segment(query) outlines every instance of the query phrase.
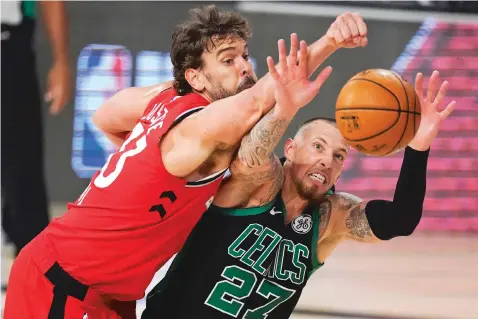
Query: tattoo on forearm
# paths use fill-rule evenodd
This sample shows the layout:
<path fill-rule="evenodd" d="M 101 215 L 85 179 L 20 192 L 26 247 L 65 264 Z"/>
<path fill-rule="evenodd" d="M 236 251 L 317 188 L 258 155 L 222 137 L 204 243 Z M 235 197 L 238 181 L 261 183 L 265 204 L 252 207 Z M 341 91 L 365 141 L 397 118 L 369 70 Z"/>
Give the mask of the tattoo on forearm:
<path fill-rule="evenodd" d="M 248 189 L 255 189 L 255 186 L 263 185 L 264 190 L 260 192 L 262 194 L 260 198 L 260 205 L 268 203 L 276 197 L 284 181 L 284 170 L 280 161 L 277 157 L 274 156 L 271 164 L 268 166 L 266 171 L 260 172 L 245 170 L 240 168 L 236 168 L 237 165 L 243 165 L 233 161 L 231 164 L 231 171 L 233 171 L 236 177 L 243 181 L 243 194 L 249 194 Z"/>
<path fill-rule="evenodd" d="M 356 237 L 363 239 L 368 236 L 372 236 L 372 232 L 369 224 L 366 217 L 365 212 L 365 207 L 361 207 L 364 205 L 358 205 L 353 208 L 350 214 L 346 220 L 346 227 L 350 230 L 350 234 Z"/>
<path fill-rule="evenodd" d="M 272 156 L 272 161 L 269 167 L 264 171 L 249 171 L 244 169 L 239 166 L 242 165 L 235 160 L 231 163 L 231 171 L 233 171 L 236 176 L 245 181 L 252 184 L 262 184 L 267 181 L 270 181 L 278 177 L 283 178 L 283 169 L 281 165 L 280 160 Z"/>
<path fill-rule="evenodd" d="M 270 163 L 273 159 L 273 153 L 274 149 L 284 134 L 289 122 L 289 120 L 285 118 L 278 118 L 274 116 L 274 107 L 266 114 L 242 140 L 238 155 L 240 160 L 248 166 L 251 167 L 255 167 Z"/>
<path fill-rule="evenodd" d="M 320 217 L 319 224 L 319 240 L 323 236 L 326 229 L 329 223 L 331 215 L 332 205 L 331 203 L 328 199 L 319 204 L 319 219 Z"/>

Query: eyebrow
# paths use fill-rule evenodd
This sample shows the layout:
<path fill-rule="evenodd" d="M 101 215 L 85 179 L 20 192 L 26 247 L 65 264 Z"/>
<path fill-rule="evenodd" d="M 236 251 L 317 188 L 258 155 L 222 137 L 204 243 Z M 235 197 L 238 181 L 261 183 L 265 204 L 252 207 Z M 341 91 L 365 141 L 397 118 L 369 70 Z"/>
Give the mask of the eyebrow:
<path fill-rule="evenodd" d="M 344 148 L 340 148 L 337 150 L 344 152 L 346 154 L 348 154 L 348 151 Z M 318 139 L 323 143 L 326 145 L 328 145 L 328 144 L 324 139 L 319 137 Z"/>
<path fill-rule="evenodd" d="M 216 54 L 216 58 L 217 57 L 224 52 L 234 50 L 237 48 L 233 46 L 229 46 L 218 50 Z M 244 49 L 245 52 L 248 48 L 248 44 L 245 44 Z"/>

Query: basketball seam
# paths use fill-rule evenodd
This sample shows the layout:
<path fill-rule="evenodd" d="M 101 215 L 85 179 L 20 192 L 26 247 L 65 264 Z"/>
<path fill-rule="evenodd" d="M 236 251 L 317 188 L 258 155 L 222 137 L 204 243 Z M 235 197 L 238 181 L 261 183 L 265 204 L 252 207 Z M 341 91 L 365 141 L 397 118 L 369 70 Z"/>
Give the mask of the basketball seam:
<path fill-rule="evenodd" d="M 398 106 L 397 110 L 389 109 L 386 110 L 390 111 L 394 111 L 398 113 L 397 119 L 396 119 L 394 123 L 392 123 L 390 127 L 386 128 L 382 131 L 377 133 L 374 134 L 376 135 L 368 136 L 368 137 L 356 140 L 347 139 L 348 141 L 353 142 L 360 142 L 366 140 L 371 139 L 380 135 L 386 132 L 395 126 L 396 124 L 399 120 L 401 115 L 401 111 L 400 102 L 394 93 L 386 87 L 372 80 L 360 78 L 357 78 L 349 80 L 349 82 L 354 81 L 360 81 L 358 80 L 369 82 L 381 87 L 382 88 L 387 91 L 393 96 L 396 101 Z M 340 110 L 341 109 L 336 109 L 336 112 Z M 357 108 L 353 110 L 360 110 Z"/>
<path fill-rule="evenodd" d="M 373 107 L 362 107 L 358 108 L 337 108 L 336 111 L 347 110 L 372 110 L 387 111 L 398 112 L 394 109 L 377 108 Z M 400 112 L 420 115 L 422 114 L 420 112 L 408 111 L 403 111 L 403 110 Z"/>
<path fill-rule="evenodd" d="M 384 154 L 384 155 L 388 155 L 393 152 L 395 148 L 399 145 L 404 136 L 407 129 L 409 118 L 408 112 L 410 111 L 410 106 L 408 96 L 408 94 L 404 85 L 402 81 L 398 75 L 393 72 L 391 72 L 398 80 L 400 83 L 404 91 L 406 99 L 407 107 L 407 113 L 406 117 L 405 126 L 401 135 L 397 143 L 392 147 L 390 151 Z"/>
<path fill-rule="evenodd" d="M 385 86 L 372 80 L 368 79 L 358 78 L 354 78 L 356 79 L 352 79 L 348 82 L 355 81 L 360 81 L 358 80 L 365 81 L 372 83 L 381 87 L 390 93 L 395 99 L 397 103 L 397 111 L 400 112 L 401 110 L 400 106 L 400 102 L 396 95 L 389 89 Z"/>
<path fill-rule="evenodd" d="M 371 139 L 380 135 L 387 132 L 388 131 L 395 126 L 396 123 L 394 123 L 394 124 L 387 128 L 383 130 L 383 131 L 371 136 L 369 136 L 365 138 L 359 139 L 353 139 L 355 140 L 350 139 L 346 139 L 347 141 L 354 142 L 360 142 Z"/>

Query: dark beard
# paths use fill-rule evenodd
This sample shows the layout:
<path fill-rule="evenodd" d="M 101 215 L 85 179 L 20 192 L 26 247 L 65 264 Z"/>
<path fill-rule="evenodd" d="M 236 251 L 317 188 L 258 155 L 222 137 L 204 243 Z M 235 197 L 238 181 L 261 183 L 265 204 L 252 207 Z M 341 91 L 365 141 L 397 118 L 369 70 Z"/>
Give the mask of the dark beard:
<path fill-rule="evenodd" d="M 245 90 L 254 86 L 256 82 L 256 80 L 251 76 L 247 76 L 244 80 L 238 87 L 236 91 L 236 95 L 237 94 Z"/>
<path fill-rule="evenodd" d="M 229 97 L 237 94 L 253 86 L 256 82 L 256 80 L 251 76 L 247 76 L 239 85 L 236 91 L 234 92 L 228 90 L 224 88 L 216 82 L 212 80 L 209 76 L 205 75 L 213 86 L 213 88 L 209 93 L 209 94 L 214 102 L 215 101 Z"/>
<path fill-rule="evenodd" d="M 231 92 L 227 90 L 221 86 L 216 85 L 216 83 L 214 83 L 210 82 L 213 84 L 213 89 L 210 91 L 209 92 L 210 98 L 211 96 L 212 101 L 215 101 L 229 97 L 234 95 L 236 93 Z"/>
<path fill-rule="evenodd" d="M 298 194 L 301 199 L 311 202 L 314 202 L 318 200 L 323 197 L 320 195 L 318 195 L 318 191 L 316 187 L 316 186 L 307 187 L 303 184 L 301 180 L 296 178 L 295 170 L 293 166 L 291 172 L 293 182 L 294 182 Z"/>

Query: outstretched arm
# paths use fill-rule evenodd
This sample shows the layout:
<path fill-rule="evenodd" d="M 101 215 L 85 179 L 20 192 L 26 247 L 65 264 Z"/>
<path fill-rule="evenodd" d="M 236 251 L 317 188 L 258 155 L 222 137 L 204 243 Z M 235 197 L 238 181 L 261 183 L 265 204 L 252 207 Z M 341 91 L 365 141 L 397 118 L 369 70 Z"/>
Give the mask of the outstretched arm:
<path fill-rule="evenodd" d="M 278 103 L 242 140 L 239 151 L 239 155 L 236 160 L 237 167 L 243 166 L 247 168 L 258 168 L 270 164 L 273 154 L 274 149 L 279 141 L 283 136 L 289 124 L 297 112 L 299 108 L 291 107 L 291 103 Z M 344 13 L 337 18 L 324 36 L 308 47 L 307 59 L 301 59 L 307 62 L 307 68 L 302 71 L 307 73 L 308 78 L 333 52 L 339 48 L 353 48 L 367 45 L 367 28 L 365 23 L 359 14 Z M 289 63 L 296 63 L 298 44 L 297 35 L 291 34 L 291 50 L 287 59 Z M 280 67 L 286 63 L 285 52 L 282 52 L 283 59 L 280 59 Z M 326 81 L 326 77 L 321 79 L 321 84 Z M 324 72 L 319 78 L 326 75 Z M 304 62 L 299 61 L 299 64 Z"/>
<path fill-rule="evenodd" d="M 275 103 L 273 91 L 274 86 L 268 73 L 255 84 L 255 86 L 229 98 L 213 102 L 207 107 L 184 120 L 166 134 L 161 143 L 170 145 L 163 155 L 163 161 L 169 172 L 179 177 L 188 176 L 216 151 L 233 149 L 247 132 L 259 121 L 261 117 L 268 113 Z M 350 47 L 351 40 L 347 42 L 340 32 L 335 32 L 321 38 L 311 46 L 307 62 L 308 73 L 312 74 L 324 60 L 340 47 Z M 136 120 L 141 116 L 139 112 L 133 112 L 122 107 L 123 103 L 109 103 L 110 106 L 103 108 L 111 110 L 105 113 L 114 114 L 118 121 L 109 122 L 108 125 L 103 125 L 104 130 L 113 140 L 120 141 L 132 127 L 131 126 L 133 115 L 137 115 Z M 366 34 L 366 27 L 362 26 L 350 31 L 348 35 Z M 144 109 L 148 103 L 142 99 L 141 91 L 135 97 L 142 101 L 133 102 L 140 105 L 137 109 Z M 366 36 L 359 36 L 359 42 L 352 46 L 366 45 Z M 131 94 L 130 102 L 135 99 Z"/>
<path fill-rule="evenodd" d="M 215 117 L 223 119 L 225 123 L 210 123 L 208 140 L 212 140 L 210 151 L 214 150 L 220 145 L 236 146 L 244 136 L 264 115 L 268 114 L 276 102 L 274 95 L 275 87 L 269 72 L 252 88 L 230 98 L 214 102 L 202 111 L 197 113 L 196 117 L 192 118 L 183 124 L 184 135 L 190 134 L 203 125 L 204 121 Z M 353 48 L 367 45 L 367 27 L 359 14 L 346 13 L 338 17 L 330 27 L 325 35 L 311 45 L 308 49 L 306 71 L 310 77 L 326 59 L 339 48 Z M 278 68 L 280 69 L 284 62 L 280 61 Z M 298 36 L 293 33 L 290 38 Z M 226 109 L 220 105 L 227 105 Z M 237 101 L 232 101 L 233 97 Z M 228 134 L 223 134 L 227 130 Z"/>
<path fill-rule="evenodd" d="M 304 105 L 281 100 L 276 96 L 277 103 L 252 129 L 242 140 L 238 154 L 233 161 L 230 168 L 231 176 L 222 186 L 216 197 L 215 203 L 223 207 L 242 205 L 247 201 L 251 205 L 258 205 L 269 202 L 276 195 L 282 184 L 283 178 L 282 165 L 274 154 L 274 150 L 296 113 Z M 307 69 L 302 69 L 308 78 L 338 47 L 345 47 L 349 48 L 367 45 L 367 28 L 359 14 L 345 14 L 338 17 L 324 36 L 308 48 L 307 59 L 299 59 L 299 67 L 304 61 L 308 61 Z M 286 63 L 295 65 L 298 46 L 298 40 L 296 34 L 291 34 L 291 50 L 286 62 L 285 46 L 282 50 L 279 44 L 279 69 Z M 326 68 L 318 77 L 319 87 L 323 84 L 332 71 Z M 235 197 L 226 195 L 234 191 Z M 301 53 L 305 50 L 301 48 Z"/>
<path fill-rule="evenodd" d="M 395 237 L 411 235 L 419 223 L 421 219 L 426 188 L 426 170 L 428 155 L 428 151 L 417 151 L 407 146 L 393 200 L 372 200 L 365 202 L 348 194 L 337 194 L 338 198 L 336 220 L 331 235 L 346 235 L 342 238 L 365 242 L 376 242 L 380 240 L 388 240 Z"/>
<path fill-rule="evenodd" d="M 300 50 L 299 63 L 297 63 L 298 41 L 297 36 L 293 34 L 291 38 L 291 49 L 289 55 L 286 59 L 286 51 L 283 39 L 278 42 L 281 77 L 277 72 L 271 57 L 267 60 L 270 74 L 275 84 L 274 96 L 277 103 L 275 107 L 267 113 L 243 139 L 237 156 L 231 165 L 231 176 L 222 186 L 220 191 L 216 196 L 215 204 L 224 207 L 233 207 L 239 205 L 260 205 L 267 203 L 275 197 L 283 182 L 283 171 L 279 160 L 273 153 L 274 149 L 284 134 L 287 127 L 299 109 L 310 102 L 331 73 L 332 69 L 328 67 L 321 72 L 315 81 L 308 81 L 307 59 L 308 49 L 304 41 L 300 42 Z M 229 192 L 234 192 L 234 196 L 228 196 Z"/>
<path fill-rule="evenodd" d="M 426 98 L 422 93 L 422 75 L 418 74 L 416 80 L 416 90 L 420 100 L 422 113 L 420 126 L 414 138 L 406 148 L 403 161 L 394 196 L 393 201 L 379 200 L 358 203 L 357 199 L 351 200 L 344 196 L 340 199 L 343 204 L 338 206 L 338 218 L 335 222 L 332 235 L 343 235 L 347 238 L 367 242 L 374 242 L 380 240 L 387 240 L 399 236 L 407 236 L 413 233 L 421 219 L 426 188 L 426 174 L 429 151 L 430 146 L 437 134 L 441 123 L 453 110 L 455 102 L 451 102 L 441 113 L 437 109 L 445 97 L 448 84 L 445 80 L 441 86 L 435 99 L 434 97 L 438 84 L 438 73 L 436 70 L 431 77 Z"/>
<path fill-rule="evenodd" d="M 243 137 L 264 115 L 268 113 L 276 102 L 274 94 L 275 83 L 269 72 L 251 88 L 243 91 L 237 95 L 213 102 L 202 110 L 188 117 L 168 132 L 162 141 L 162 151 L 163 161 L 168 171 L 175 176 L 182 177 L 189 175 L 216 151 L 230 151 L 237 147 Z M 336 49 L 330 41 L 323 39 L 315 44 L 322 46 L 322 51 L 313 53 L 317 64 L 317 56 L 321 56 L 323 60 Z M 312 73 L 317 67 L 309 67 L 308 58 L 303 65 L 307 74 Z M 277 68 L 284 70 L 282 62 Z M 289 106 L 284 104 L 284 108 Z"/>

